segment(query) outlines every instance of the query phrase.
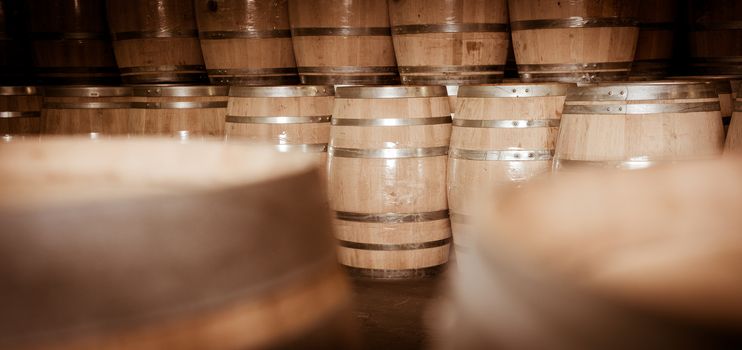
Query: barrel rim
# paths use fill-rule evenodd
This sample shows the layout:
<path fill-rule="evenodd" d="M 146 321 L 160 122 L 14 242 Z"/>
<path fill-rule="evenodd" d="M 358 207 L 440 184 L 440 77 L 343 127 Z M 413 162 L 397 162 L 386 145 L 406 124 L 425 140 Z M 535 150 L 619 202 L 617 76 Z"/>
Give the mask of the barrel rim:
<path fill-rule="evenodd" d="M 710 82 L 715 85 L 719 91 L 719 94 L 727 94 L 732 92 L 734 88 L 734 81 L 742 79 L 742 75 L 694 75 L 690 76 L 671 76 L 667 79 L 679 80 L 700 81 Z"/>
<path fill-rule="evenodd" d="M 718 93 L 716 87 L 711 83 L 702 81 L 664 80 L 662 81 L 634 81 L 599 83 L 580 85 L 570 88 L 567 93 L 566 101 L 614 101 L 618 100 L 629 101 L 675 99 L 685 99 L 718 98 Z"/>
<path fill-rule="evenodd" d="M 132 96 L 132 88 L 123 86 L 56 86 L 52 87 L 44 87 L 44 95 L 50 97 L 121 97 Z"/>
<path fill-rule="evenodd" d="M 133 92 L 133 96 L 140 97 L 197 97 L 220 96 L 228 96 L 229 88 L 228 86 L 213 85 L 168 85 L 162 84 L 160 85 L 138 85 L 132 86 Z"/>
<path fill-rule="evenodd" d="M 279 86 L 233 86 L 229 88 L 229 97 L 308 97 L 331 96 L 335 96 L 335 91 L 334 86 L 330 85 L 283 85 Z"/>
<path fill-rule="evenodd" d="M 336 98 L 359 99 L 383 99 L 408 98 L 448 97 L 446 87 L 441 85 L 419 86 L 386 85 L 388 86 L 352 86 L 336 87 Z"/>
<path fill-rule="evenodd" d="M 40 89 L 35 86 L 0 86 L 0 96 L 24 96 L 39 95 Z"/>
<path fill-rule="evenodd" d="M 566 96 L 569 88 L 577 86 L 575 83 L 546 82 L 540 83 L 518 83 L 486 84 L 461 86 L 458 91 L 457 97 L 472 98 L 501 98 L 524 97 Z"/>

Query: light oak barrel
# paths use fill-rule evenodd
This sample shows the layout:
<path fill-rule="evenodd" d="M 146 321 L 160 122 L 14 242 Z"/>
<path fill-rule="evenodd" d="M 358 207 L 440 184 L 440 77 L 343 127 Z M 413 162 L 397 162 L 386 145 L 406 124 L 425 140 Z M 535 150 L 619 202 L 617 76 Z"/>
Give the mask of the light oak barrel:
<path fill-rule="evenodd" d="M 299 82 L 294 56 L 288 17 L 288 0 L 228 0 L 224 1 L 198 0 L 194 4 L 201 46 L 208 75 L 212 84 L 239 85 L 276 85 L 295 84 Z"/>
<path fill-rule="evenodd" d="M 456 0 L 390 0 L 389 5 L 389 13 L 395 52 L 402 83 L 410 85 L 453 85 L 495 83 L 502 80 L 509 42 L 507 5 L 506 0 L 476 0 L 472 1 Z"/>
<path fill-rule="evenodd" d="M 715 158 L 722 152 L 724 133 L 717 90 L 713 84 L 700 82 L 635 82 L 598 84 L 570 89 L 566 99 L 556 149 L 554 170 L 565 170 L 584 167 L 593 167 L 627 169 L 639 169 L 669 162 Z"/>
<path fill-rule="evenodd" d="M 225 137 L 228 141 L 233 140 L 273 144 L 278 152 L 305 152 L 316 156 L 317 162 L 326 167 L 326 153 L 329 140 L 330 126 L 334 97 L 334 86 L 307 86 L 240 87 L 230 88 L 226 119 Z"/>
<path fill-rule="evenodd" d="M 41 128 L 41 115 L 42 97 L 38 88 L 34 86 L 0 86 L 0 135 L 6 140 L 10 140 L 13 136 L 32 135 L 39 135 Z"/>
<path fill-rule="evenodd" d="M 726 129 L 731 121 L 732 113 L 734 109 L 734 93 L 732 89 L 734 79 L 738 79 L 742 78 L 740 75 L 735 76 L 733 75 L 729 76 L 721 75 L 714 76 L 710 75 L 711 76 L 678 76 L 670 77 L 667 79 L 697 81 L 701 81 L 708 82 L 714 85 L 717 90 L 720 102 L 720 109 L 725 128 Z"/>
<path fill-rule="evenodd" d="M 228 103 L 228 86 L 150 86 L 142 85 L 133 88 L 133 100 L 129 131 L 133 135 L 159 135 L 187 139 L 197 136 L 215 137 L 224 136 L 226 110 Z"/>
<path fill-rule="evenodd" d="M 639 31 L 636 20 L 638 0 L 629 1 L 613 0 L 597 2 L 579 1 L 509 0 L 509 8 L 513 45 L 519 72 L 522 82 L 549 81 L 576 82 L 589 82 L 625 80 L 628 76 L 634 57 Z"/>
<path fill-rule="evenodd" d="M 479 209 L 479 197 L 495 188 L 518 187 L 535 177 L 551 172 L 555 144 L 567 89 L 574 84 L 551 83 L 533 84 L 507 84 L 462 86 L 459 90 L 457 105 L 453 123 L 449 153 L 447 184 L 448 202 L 455 247 L 457 258 L 468 253 L 471 248 L 471 218 Z"/>
<path fill-rule="evenodd" d="M 47 87 L 44 92 L 44 99 L 42 111 L 42 135 L 87 135 L 94 139 L 102 136 L 125 135 L 129 134 L 129 124 L 133 115 L 131 111 L 133 99 L 131 87 L 94 86 L 66 86 L 62 87 Z"/>
<path fill-rule="evenodd" d="M 104 140 L 93 143 L 85 140 L 64 139 L 39 142 L 20 142 L 2 146 L 0 173 L 9 186 L 0 188 L 3 198 L 14 198 L 0 203 L 0 223 L 4 229 L 0 273 L 5 287 L 0 305 L 0 347 L 16 349 L 178 349 L 353 348 L 353 331 L 349 287 L 336 262 L 331 225 L 321 205 L 323 194 L 316 188 L 322 176 L 310 162 L 298 156 L 273 154 L 269 149 L 204 142 L 184 144 L 170 140 Z"/>
<path fill-rule="evenodd" d="M 105 2 L 100 0 L 69 1 L 65 0 L 29 0 L 31 20 L 30 27 L 36 75 L 40 82 L 46 84 L 69 85 L 73 84 L 88 85 L 114 85 L 121 82 L 110 38 L 108 25 L 106 21 Z"/>
<path fill-rule="evenodd" d="M 195 83 L 204 82 L 207 78 L 200 45 L 192 0 L 107 0 L 108 18 L 112 35 L 115 54 L 123 82 L 129 84 L 172 83 Z"/>
<path fill-rule="evenodd" d="M 690 67 L 696 74 L 709 75 L 725 74 L 742 74 L 742 2 L 734 0 L 690 0 L 688 4 L 690 30 L 688 40 L 690 55 Z"/>
<path fill-rule="evenodd" d="M 742 161 L 732 160 L 689 163 L 637 172 L 606 171 L 565 174 L 535 181 L 521 189 L 492 193 L 488 202 L 482 204 L 482 228 L 478 264 L 453 276 L 451 317 L 445 318 L 447 330 L 435 332 L 443 339 L 450 339 L 451 345 L 439 349 L 659 349 L 736 348 L 742 345 L 742 278 L 738 268 L 742 262 L 742 204 Z"/>
<path fill-rule="evenodd" d="M 734 105 L 734 110 L 730 125 L 727 133 L 725 145 L 725 153 L 742 153 L 742 96 L 737 95 Z M 742 88 L 742 82 L 737 86 Z"/>
<path fill-rule="evenodd" d="M 446 158 L 451 130 L 449 104 L 445 89 L 441 86 L 423 86 L 415 87 L 388 86 L 384 87 L 337 87 L 330 137 L 328 173 L 328 187 L 331 209 L 334 213 L 335 234 L 339 242 L 339 260 L 353 275 L 380 278 L 415 278 L 429 276 L 439 272 L 448 260 L 451 236 L 446 199 Z"/>
<path fill-rule="evenodd" d="M 378 0 L 361 0 L 355 1 L 333 0 L 317 0 L 313 1 L 289 0 L 289 14 L 293 44 L 299 75 L 303 84 L 329 85 L 341 85 L 345 84 L 362 85 L 397 84 L 399 79 L 390 29 L 387 2 Z"/>
<path fill-rule="evenodd" d="M 673 56 L 674 34 L 676 27 L 677 0 L 648 0 L 643 2 L 638 11 L 639 33 L 636 51 L 630 74 L 633 79 L 652 80 L 667 77 Z"/>

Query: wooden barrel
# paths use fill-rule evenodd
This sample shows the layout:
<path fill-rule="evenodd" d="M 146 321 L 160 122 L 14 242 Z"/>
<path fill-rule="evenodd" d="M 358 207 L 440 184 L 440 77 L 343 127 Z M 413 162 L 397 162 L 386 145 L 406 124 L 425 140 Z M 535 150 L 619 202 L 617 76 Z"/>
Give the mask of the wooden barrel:
<path fill-rule="evenodd" d="M 229 0 L 225 1 L 197 0 L 195 6 L 201 47 L 208 75 L 212 84 L 248 85 L 271 85 L 294 84 L 299 82 L 293 50 L 288 15 L 288 0 Z"/>
<path fill-rule="evenodd" d="M 69 1 L 65 0 L 31 0 L 29 4 L 31 12 L 31 35 L 36 76 L 42 84 L 80 84 L 85 85 L 108 84 L 116 84 L 120 82 L 119 74 L 110 39 L 105 10 L 105 2 L 98 0 Z"/>
<path fill-rule="evenodd" d="M 123 82 L 127 84 L 172 83 L 192 83 L 203 82 L 207 79 L 194 14 L 192 0 L 108 0 L 107 4 L 109 22 L 114 41 L 113 46 Z"/>
<path fill-rule="evenodd" d="M 389 21 L 387 1 L 369 0 L 348 1 L 340 0 L 317 0 L 313 1 L 289 0 L 289 14 L 293 45 L 299 74 L 303 84 L 333 85 L 342 84 L 394 84 L 399 82 Z"/>
<path fill-rule="evenodd" d="M 451 126 L 449 104 L 445 88 L 441 86 L 427 86 L 413 87 L 388 86 L 384 87 L 337 87 L 330 135 L 328 188 L 331 208 L 334 212 L 335 233 L 339 241 L 339 260 L 353 275 L 380 278 L 412 278 L 432 275 L 440 271 L 448 260 L 451 236 L 446 199 L 446 165 Z"/>
<path fill-rule="evenodd" d="M 556 1 L 523 0 L 509 2 L 509 9 L 513 44 L 519 73 L 522 81 L 527 82 L 543 81 L 586 82 L 625 80 L 628 76 L 634 57 L 638 36 L 638 30 L 636 18 L 638 1 L 607 0 L 598 2 L 586 1 Z"/>
<path fill-rule="evenodd" d="M 727 133 L 725 147 L 725 153 L 742 153 L 742 96 L 736 94 L 732 119 Z M 742 88 L 742 82 L 738 84 L 737 83 L 738 89 Z"/>
<path fill-rule="evenodd" d="M 676 12 L 677 0 L 649 0 L 643 1 L 638 13 L 639 33 L 636 51 L 631 71 L 632 79 L 654 80 L 667 76 L 673 56 L 673 49 L 674 33 L 676 29 Z"/>
<path fill-rule="evenodd" d="M 540 175 L 551 172 L 555 144 L 566 93 L 571 84 L 553 83 L 510 85 L 509 84 L 462 86 L 459 90 L 456 112 L 453 120 L 448 169 L 448 203 L 457 256 L 465 254 L 470 245 L 471 218 L 478 209 L 478 197 L 494 188 L 503 187 L 518 187 L 525 182 Z"/>
<path fill-rule="evenodd" d="M 742 74 L 742 2 L 735 0 L 689 0 L 689 20 L 690 30 L 688 39 L 691 61 L 691 69 L 698 74 L 708 75 L 723 74 Z"/>
<path fill-rule="evenodd" d="M 325 165 L 327 147 L 329 140 L 330 126 L 334 97 L 334 86 L 274 86 L 272 87 L 231 87 L 229 94 L 229 102 L 227 108 L 225 134 L 227 140 L 243 140 L 273 144 L 279 152 L 291 152 L 295 151 L 316 154 L 319 162 Z"/>
<path fill-rule="evenodd" d="M 509 45 L 507 5 L 505 0 L 394 0 L 389 2 L 389 13 L 395 52 L 402 83 L 412 85 L 453 85 L 495 83 L 502 79 Z"/>
<path fill-rule="evenodd" d="M 31 83 L 30 74 L 30 65 L 31 57 L 26 36 L 27 16 L 27 7 L 26 3 L 22 1 L 6 0 L 0 0 L 0 53 L 0 85 L 5 86 L 11 86 L 22 85 Z"/>
<path fill-rule="evenodd" d="M 172 136 L 183 139 L 187 139 L 194 136 L 224 136 L 226 108 L 228 103 L 228 87 L 224 86 L 138 86 L 133 88 L 133 111 L 129 126 L 130 133 L 137 135 L 148 134 Z"/>
<path fill-rule="evenodd" d="M 716 88 L 720 102 L 720 110 L 725 127 L 726 129 L 731 121 L 732 113 L 734 109 L 734 96 L 732 88 L 734 78 L 735 79 L 742 79 L 742 76 L 734 76 L 732 75 L 728 76 L 721 75 L 717 76 L 680 76 L 670 77 L 669 79 L 681 80 L 700 81 L 709 82 Z"/>
<path fill-rule="evenodd" d="M 43 122 L 42 133 L 48 135 L 89 135 L 92 139 L 101 136 L 126 135 L 129 131 L 129 125 L 131 117 L 132 97 L 132 89 L 128 87 L 96 86 L 89 87 L 65 86 L 67 87 L 47 87 L 44 92 L 44 100 L 42 112 L 42 118 Z"/>
<path fill-rule="evenodd" d="M 566 99 L 556 149 L 554 169 L 560 170 L 578 167 L 603 167 L 623 169 L 639 169 L 667 162 L 714 158 L 721 153 L 724 137 L 718 94 L 714 85 L 701 82 L 632 82 L 598 84 L 570 89 Z"/>
<path fill-rule="evenodd" d="M 533 182 L 521 189 L 491 194 L 482 216 L 483 223 L 478 263 L 454 276 L 450 313 L 435 335 L 449 343 L 437 349 L 659 349 L 739 348 L 742 344 L 742 276 L 738 273 L 742 260 L 742 203 L 742 161 L 734 159 L 679 165 L 629 173 L 612 171 L 564 174 Z"/>
<path fill-rule="evenodd" d="M 7 185 L 0 188 L 3 197 L 14 199 L 0 203 L 0 224 L 6 234 L 0 235 L 0 274 L 4 287 L 0 319 L 0 347 L 12 349 L 180 349 L 353 348 L 353 330 L 349 286 L 336 262 L 330 223 L 321 205 L 323 195 L 317 186 L 322 176 L 309 161 L 288 155 L 276 156 L 271 150 L 209 142 L 186 144 L 162 140 L 107 140 L 94 143 L 65 139 L 7 144 L 0 148 L 0 174 Z"/>
<path fill-rule="evenodd" d="M 0 136 L 7 138 L 24 135 L 39 135 L 41 127 L 41 110 L 42 98 L 37 88 L 33 86 L 6 86 L 0 88 Z"/>

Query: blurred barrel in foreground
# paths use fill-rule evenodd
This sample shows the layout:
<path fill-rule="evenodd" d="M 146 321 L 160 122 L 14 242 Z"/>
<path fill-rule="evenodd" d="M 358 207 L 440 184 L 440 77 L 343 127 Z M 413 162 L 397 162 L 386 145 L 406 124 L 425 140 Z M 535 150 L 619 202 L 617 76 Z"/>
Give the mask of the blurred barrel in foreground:
<path fill-rule="evenodd" d="M 639 34 L 635 56 L 631 71 L 632 79 L 642 79 L 647 80 L 667 77 L 673 55 L 674 33 L 676 29 L 676 14 L 677 0 L 643 0 L 638 12 Z"/>
<path fill-rule="evenodd" d="M 721 154 L 724 137 L 718 94 L 714 85 L 700 82 L 670 82 L 659 82 L 607 83 L 573 88 L 569 90 L 565 103 L 554 163 L 555 170 L 564 170 L 577 167 L 600 167 L 628 169 L 644 168 L 666 162 L 715 158 Z"/>
<path fill-rule="evenodd" d="M 521 79 L 525 82 L 542 81 L 587 82 L 625 80 L 628 76 L 634 57 L 638 36 L 637 17 L 638 1 L 634 0 L 627 1 L 615 0 L 597 2 L 589 1 L 568 1 L 510 0 L 509 6 L 513 45 Z"/>
<path fill-rule="evenodd" d="M 725 148 L 725 152 L 730 153 L 742 153 L 742 96 L 737 95 L 734 105 L 734 110 L 731 122 L 727 134 Z"/>
<path fill-rule="evenodd" d="M 508 84 L 463 86 L 459 89 L 457 110 L 454 117 L 448 168 L 448 203 L 457 256 L 471 248 L 469 235 L 471 218 L 479 208 L 478 197 L 495 187 L 518 186 L 535 177 L 551 171 L 555 144 L 567 89 L 574 84 L 548 83 L 535 84 Z"/>
<path fill-rule="evenodd" d="M 334 97 L 334 86 L 273 86 L 271 87 L 231 87 L 229 94 L 229 101 L 227 109 L 225 136 L 229 140 L 244 140 L 274 144 L 277 150 L 281 152 L 299 151 L 319 155 L 318 160 L 325 165 L 327 145 L 329 141 L 330 123 Z"/>
<path fill-rule="evenodd" d="M 582 174 L 560 174 L 547 180 L 538 180 L 517 191 L 502 192 L 491 197 L 494 209 L 482 211 L 483 228 L 479 243 L 481 260 L 454 278 L 453 308 L 444 313 L 447 327 L 440 339 L 446 340 L 441 349 L 657 349 L 742 348 L 742 274 L 738 273 L 742 260 L 742 202 L 742 161 L 735 159 L 681 165 L 636 172 L 589 172 Z"/>
<path fill-rule="evenodd" d="M 389 11 L 396 58 L 403 84 L 422 85 L 452 85 L 492 83 L 498 82 L 503 78 L 509 43 L 507 4 L 505 0 L 400 0 L 389 2 Z"/>
<path fill-rule="evenodd" d="M 41 108 L 42 98 L 37 88 L 33 86 L 7 86 L 5 87 L 0 87 L 0 136 L 29 135 L 36 135 L 40 133 L 41 127 Z"/>
<path fill-rule="evenodd" d="M 140 135 L 163 135 L 186 139 L 192 136 L 220 136 L 224 135 L 226 109 L 228 102 L 228 86 L 178 86 L 174 85 L 166 86 L 152 86 L 138 86 L 133 89 L 132 113 L 130 127 L 131 134 Z"/>
<path fill-rule="evenodd" d="M 31 34 L 36 75 L 43 84 L 81 84 L 85 85 L 106 84 L 117 84 L 120 80 L 119 74 L 111 43 L 108 26 L 106 21 L 105 2 L 100 0 L 83 0 L 79 1 L 57 0 L 33 0 L 29 2 L 31 19 Z"/>
<path fill-rule="evenodd" d="M 207 71 L 212 84 L 248 85 L 272 85 L 295 84 L 299 82 L 294 56 L 288 17 L 288 0 L 230 0 L 226 1 L 198 0 L 195 5 L 201 47 Z"/>
<path fill-rule="evenodd" d="M 170 141 L 89 141 L 51 140 L 40 143 L 21 142 L 0 146 L 0 175 L 8 186 L 1 186 L 0 221 L 5 234 L 0 235 L 0 276 L 3 282 L 3 297 L 0 301 L 0 347 L 16 349 L 178 349 L 195 347 L 213 349 L 296 348 L 346 348 L 352 346 L 352 322 L 348 313 L 349 288 L 336 264 L 330 224 L 321 206 L 322 194 L 317 187 L 321 176 L 310 162 L 298 157 L 280 156 L 266 149 L 229 146 L 217 143 L 181 144 Z"/>
<path fill-rule="evenodd" d="M 107 0 L 107 6 L 109 23 L 113 38 L 113 46 L 123 82 L 127 84 L 172 83 L 188 83 L 205 82 L 206 74 L 191 0 Z"/>
<path fill-rule="evenodd" d="M 61 135 L 84 134 L 94 138 L 101 136 L 124 135 L 128 134 L 131 115 L 132 101 L 132 89 L 127 87 L 88 86 L 82 87 L 69 86 L 65 87 L 46 87 L 43 108 L 43 133 L 49 135 Z"/>
<path fill-rule="evenodd" d="M 399 82 L 389 22 L 387 2 L 378 0 L 361 0 L 355 1 L 333 0 L 289 0 L 289 10 L 293 44 L 298 70 L 303 84 L 335 85 L 350 84 L 394 84 Z"/>
<path fill-rule="evenodd" d="M 390 87 L 339 87 L 336 91 L 330 138 L 328 180 L 330 207 L 335 213 L 335 233 L 339 241 L 339 261 L 355 275 L 383 278 L 403 278 L 424 277 L 439 272 L 448 260 L 451 237 L 446 198 L 446 165 L 451 126 L 449 103 L 445 88 L 441 86 Z"/>
<path fill-rule="evenodd" d="M 691 60 L 691 69 L 697 74 L 742 74 L 742 2 L 735 0 L 689 0 L 689 18 L 690 32 L 688 37 Z"/>

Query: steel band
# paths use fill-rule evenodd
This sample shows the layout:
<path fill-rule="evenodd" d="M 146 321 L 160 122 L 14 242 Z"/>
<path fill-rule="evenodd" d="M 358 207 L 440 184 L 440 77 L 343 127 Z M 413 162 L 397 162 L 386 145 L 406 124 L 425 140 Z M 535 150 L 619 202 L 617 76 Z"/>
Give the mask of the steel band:
<path fill-rule="evenodd" d="M 669 164 L 674 163 L 677 161 L 667 160 L 651 160 L 647 157 L 637 157 L 640 159 L 620 161 L 601 161 L 579 160 L 557 159 L 554 160 L 554 169 L 558 170 L 581 169 L 608 169 L 635 170 L 644 169 L 662 164 Z"/>
<path fill-rule="evenodd" d="M 678 26 L 673 22 L 640 22 L 638 25 L 639 27 L 642 31 L 667 30 L 673 30 Z"/>
<path fill-rule="evenodd" d="M 0 111 L 0 119 L 5 118 L 34 118 L 39 117 L 41 116 L 41 112 L 37 111 Z"/>
<path fill-rule="evenodd" d="M 468 224 L 472 222 L 472 217 L 473 216 L 464 214 L 453 212 L 449 210 L 449 216 L 451 223 L 462 224 Z"/>
<path fill-rule="evenodd" d="M 306 85 L 302 86 L 262 86 L 248 87 L 234 86 L 229 89 L 229 96 L 234 97 L 254 97 L 252 98 L 269 97 L 283 98 L 286 97 L 311 97 L 334 96 L 334 87 L 329 85 L 319 85 L 313 86 Z"/>
<path fill-rule="evenodd" d="M 402 75 L 401 77 L 403 85 L 458 85 L 485 84 L 491 84 L 500 83 L 504 76 L 504 71 L 497 72 L 493 71 L 485 74 L 473 74 L 461 73 L 454 75 L 444 73 L 439 75 Z"/>
<path fill-rule="evenodd" d="M 205 40 L 237 39 L 251 39 L 274 38 L 291 38 L 291 30 L 287 29 L 278 29 L 276 30 L 258 30 L 236 31 L 209 31 L 199 32 L 200 39 Z"/>
<path fill-rule="evenodd" d="M 519 73 L 531 72 L 535 73 L 546 72 L 574 71 L 577 70 L 581 71 L 598 70 L 629 69 L 634 61 L 629 61 L 627 62 L 611 62 L 589 63 L 567 64 L 519 64 L 518 69 Z"/>
<path fill-rule="evenodd" d="M 122 74 L 121 78 L 125 84 L 131 85 L 150 84 L 167 84 L 180 83 L 184 84 L 189 83 L 201 83 L 208 80 L 206 73 L 202 71 L 195 72 L 164 72 L 142 73 L 138 73 L 126 75 Z"/>
<path fill-rule="evenodd" d="M 453 120 L 453 126 L 477 128 L 532 128 L 555 127 L 560 127 L 560 119 L 528 119 L 518 120 L 514 119 L 508 120 L 491 120 L 469 119 L 457 119 L 459 118 Z"/>
<path fill-rule="evenodd" d="M 460 87 L 457 96 L 464 98 L 504 98 L 529 97 L 565 96 L 569 88 L 575 86 L 575 84 L 552 83 L 550 84 L 521 84 L 507 85 L 485 86 L 464 86 Z"/>
<path fill-rule="evenodd" d="M 372 223 L 408 223 L 434 221 L 448 219 L 448 209 L 438 211 L 415 213 L 360 213 L 340 211 L 335 211 L 335 217 L 339 220 L 346 221 Z"/>
<path fill-rule="evenodd" d="M 349 87 L 338 87 L 336 90 L 336 98 L 366 99 L 397 98 L 416 98 L 439 97 L 447 97 L 447 89 L 443 86 L 394 86 L 372 87 L 366 87 L 353 86 Z"/>
<path fill-rule="evenodd" d="M 439 156 L 444 156 L 448 154 L 448 146 L 421 148 L 389 149 L 369 149 L 339 148 L 330 146 L 328 150 L 329 155 L 336 157 L 349 158 L 389 159 L 412 158 L 432 157 Z"/>
<path fill-rule="evenodd" d="M 672 113 L 686 113 L 699 112 L 720 111 L 720 106 L 719 102 L 701 102 L 697 103 L 685 103 L 663 104 L 631 104 L 609 105 L 574 105 L 566 104 L 564 108 L 563 114 L 614 114 L 627 115 L 634 114 L 638 115 L 647 114 Z"/>
<path fill-rule="evenodd" d="M 677 80 L 683 80 L 698 81 L 705 82 L 713 84 L 716 89 L 718 94 L 730 94 L 733 92 L 732 85 L 732 80 L 736 78 L 742 78 L 742 76 L 728 75 L 708 75 L 706 76 L 674 76 L 668 77 L 668 79 Z"/>
<path fill-rule="evenodd" d="M 32 39 L 37 40 L 104 40 L 109 39 L 109 35 L 107 33 L 97 32 L 32 32 L 31 35 Z"/>
<path fill-rule="evenodd" d="M 525 83 L 553 82 L 572 83 L 592 83 L 604 81 L 619 81 L 626 80 L 629 75 L 629 68 L 622 71 L 596 72 L 581 72 L 577 71 L 573 72 L 555 73 L 530 73 L 519 73 L 520 80 Z"/>
<path fill-rule="evenodd" d="M 349 275 L 363 278 L 386 279 L 419 279 L 430 278 L 438 275 L 445 271 L 447 265 L 443 264 L 429 267 L 414 269 L 402 269 L 398 270 L 359 268 L 345 265 L 343 267 Z"/>
<path fill-rule="evenodd" d="M 397 66 L 330 66 L 326 67 L 297 67 L 299 73 L 321 73 L 325 74 L 348 73 L 397 73 Z"/>
<path fill-rule="evenodd" d="M 695 58 L 691 58 L 694 63 L 706 63 L 710 64 L 715 63 L 742 63 L 742 57 L 693 57 Z"/>
<path fill-rule="evenodd" d="M 35 68 L 38 73 L 47 74 L 58 74 L 81 73 L 103 73 L 118 74 L 119 71 L 117 67 L 112 66 L 110 67 L 39 67 Z"/>
<path fill-rule="evenodd" d="M 210 75 L 254 75 L 277 74 L 297 74 L 297 69 L 294 67 L 283 67 L 281 68 L 261 68 L 239 69 L 210 69 L 205 72 Z"/>
<path fill-rule="evenodd" d="M 565 101 L 630 101 L 653 100 L 718 98 L 718 93 L 713 85 L 702 82 L 654 82 L 650 83 L 636 82 L 626 82 L 628 83 L 609 84 L 574 88 L 569 90 Z"/>
<path fill-rule="evenodd" d="M 126 32 L 112 33 L 113 40 L 122 41 L 120 40 L 143 39 L 166 38 L 198 38 L 198 32 L 195 30 L 184 30 L 180 31 L 138 31 Z"/>
<path fill-rule="evenodd" d="M 234 123 L 255 124 L 293 124 L 316 123 L 326 123 L 330 122 L 331 117 L 330 115 L 316 116 L 240 116 L 226 115 L 226 122 Z"/>
<path fill-rule="evenodd" d="M 712 22 L 700 21 L 691 24 L 691 30 L 696 31 L 724 30 L 742 30 L 742 21 L 718 21 Z"/>
<path fill-rule="evenodd" d="M 391 36 L 391 31 L 389 27 L 309 27 L 307 28 L 293 28 L 291 31 L 292 36 L 367 36 Z"/>
<path fill-rule="evenodd" d="M 430 125 L 447 124 L 451 123 L 452 119 L 449 115 L 442 117 L 409 118 L 386 118 L 364 119 L 337 118 L 333 118 L 331 124 L 335 126 L 415 126 Z"/>
<path fill-rule="evenodd" d="M 398 85 L 400 81 L 399 77 L 396 73 L 392 74 L 386 73 L 373 73 L 361 75 L 345 75 L 329 73 L 324 75 L 300 75 L 301 83 L 308 85 Z"/>
<path fill-rule="evenodd" d="M 217 85 L 231 85 L 254 86 L 279 85 L 296 85 L 300 83 L 298 75 L 296 73 L 288 75 L 242 75 L 210 76 L 209 79 L 210 83 Z"/>
<path fill-rule="evenodd" d="M 133 95 L 143 97 L 204 97 L 227 96 L 230 87 L 222 86 L 200 86 L 196 85 L 194 86 L 141 86 L 133 88 Z"/>
<path fill-rule="evenodd" d="M 275 149 L 279 152 L 293 152 L 314 153 L 318 153 L 327 152 L 328 146 L 326 143 L 319 143 L 317 144 L 288 144 L 274 145 Z"/>
<path fill-rule="evenodd" d="M 44 95 L 48 97 L 121 97 L 132 96 L 133 89 L 130 87 L 96 86 L 97 87 L 46 87 L 44 90 Z"/>
<path fill-rule="evenodd" d="M 398 69 L 400 73 L 427 73 L 432 72 L 445 73 L 468 72 L 490 72 L 488 71 L 500 72 L 504 71 L 505 65 L 462 65 L 458 66 L 452 65 L 450 66 L 399 66 Z"/>
<path fill-rule="evenodd" d="M 416 243 L 396 244 L 378 244 L 354 242 L 342 240 L 338 240 L 339 246 L 352 249 L 380 251 L 392 251 L 415 250 L 433 248 L 449 245 L 451 242 L 451 237 L 440 240 Z"/>
<path fill-rule="evenodd" d="M 638 21 L 630 18 L 608 17 L 570 17 L 568 18 L 532 20 L 518 21 L 511 22 L 511 31 L 542 29 L 575 28 L 615 27 L 634 27 L 638 26 Z"/>
<path fill-rule="evenodd" d="M 209 102 L 132 102 L 132 108 L 141 109 L 188 109 L 211 108 L 227 108 L 227 101 L 211 101 Z"/>
<path fill-rule="evenodd" d="M 161 65 L 159 66 L 147 66 L 129 67 L 125 67 L 119 68 L 121 74 L 148 73 L 146 72 L 165 72 L 188 71 L 204 71 L 206 66 L 200 65 Z"/>
<path fill-rule="evenodd" d="M 42 105 L 44 109 L 125 109 L 132 108 L 133 103 L 129 102 L 91 102 L 69 103 L 50 102 L 46 102 Z"/>
<path fill-rule="evenodd" d="M 458 149 L 452 148 L 449 153 L 450 158 L 457 159 L 484 161 L 547 161 L 552 159 L 554 154 L 554 150 L 543 149 L 527 150 L 478 150 Z"/>
<path fill-rule="evenodd" d="M 34 86 L 0 86 L 0 96 L 31 96 L 39 94 L 39 89 Z"/>
<path fill-rule="evenodd" d="M 417 34 L 430 33 L 455 33 L 478 32 L 507 32 L 508 28 L 508 24 L 504 23 L 450 23 L 446 24 L 428 24 L 408 25 L 392 26 L 392 34 L 399 35 Z"/>

